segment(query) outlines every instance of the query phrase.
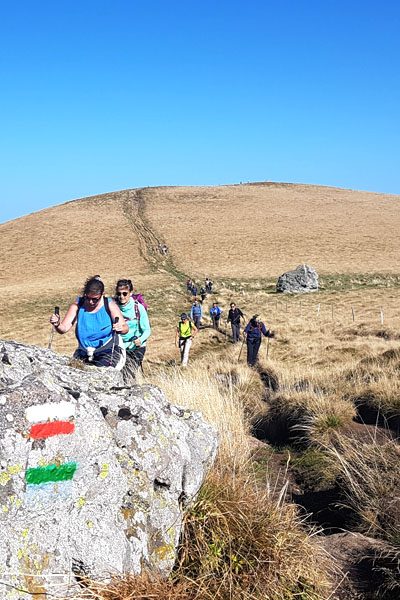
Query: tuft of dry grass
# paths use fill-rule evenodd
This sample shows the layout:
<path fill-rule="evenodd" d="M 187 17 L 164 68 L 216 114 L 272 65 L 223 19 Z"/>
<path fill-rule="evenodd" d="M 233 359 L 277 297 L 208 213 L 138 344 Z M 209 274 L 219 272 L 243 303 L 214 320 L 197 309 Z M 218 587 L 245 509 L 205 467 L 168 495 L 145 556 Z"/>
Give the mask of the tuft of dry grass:
<path fill-rule="evenodd" d="M 364 532 L 372 536 L 384 539 L 400 548 L 400 497 L 398 484 L 400 479 L 400 446 L 394 441 L 390 441 L 384 444 L 380 444 L 371 439 L 366 443 L 360 443 L 360 440 L 343 437 L 331 451 L 341 468 L 341 472 L 349 504 L 357 511 L 360 516 Z"/>
<path fill-rule="evenodd" d="M 312 539 L 302 528 L 294 506 L 284 501 L 284 488 L 279 499 L 272 499 L 267 490 L 261 491 L 250 477 L 233 477 L 226 473 L 222 474 L 214 471 L 204 485 L 198 497 L 190 508 L 185 519 L 185 530 L 177 571 L 192 580 L 200 583 L 202 589 L 200 597 L 206 600 L 240 598 L 244 600 L 293 600 L 297 598 L 315 600 L 327 597 L 330 587 L 329 572 L 331 564 L 327 556 L 314 544 Z"/>

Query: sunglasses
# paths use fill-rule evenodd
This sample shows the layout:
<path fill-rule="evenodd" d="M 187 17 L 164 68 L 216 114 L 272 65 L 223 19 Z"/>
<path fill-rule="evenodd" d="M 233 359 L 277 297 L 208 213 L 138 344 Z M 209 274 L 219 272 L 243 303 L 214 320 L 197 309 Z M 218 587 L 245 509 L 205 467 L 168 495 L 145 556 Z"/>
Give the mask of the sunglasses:
<path fill-rule="evenodd" d="M 129 292 L 125 291 L 123 292 L 117 292 L 116 294 L 118 297 L 121 296 L 125 297 L 128 296 Z"/>
<path fill-rule="evenodd" d="M 85 296 L 85 300 L 89 302 L 91 304 L 97 305 L 97 303 L 101 300 L 101 296 L 97 298 L 96 298 Z"/>

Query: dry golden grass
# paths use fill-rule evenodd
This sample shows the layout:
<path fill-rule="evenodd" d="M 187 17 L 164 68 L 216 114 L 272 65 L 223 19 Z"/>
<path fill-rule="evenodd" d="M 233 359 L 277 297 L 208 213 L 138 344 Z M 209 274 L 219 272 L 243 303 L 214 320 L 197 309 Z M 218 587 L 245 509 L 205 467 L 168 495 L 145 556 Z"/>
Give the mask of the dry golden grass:
<path fill-rule="evenodd" d="M 317 186 L 262 183 L 258 184 L 214 187 L 181 187 L 150 189 L 145 191 L 147 219 L 166 240 L 179 268 L 197 277 L 275 277 L 305 261 L 322 273 L 398 272 L 398 238 L 400 197 Z"/>
<path fill-rule="evenodd" d="M 249 436 L 250 424 L 250 406 L 259 407 L 262 388 L 255 372 L 241 365 L 232 366 L 232 350 L 228 350 L 226 358 L 211 362 L 212 356 L 202 356 L 188 369 L 158 367 L 146 380 L 162 388 L 173 403 L 202 412 L 218 431 L 220 443 L 217 461 L 198 495 L 186 512 L 184 533 L 175 576 L 180 585 L 188 584 L 187 597 L 205 600 L 224 600 L 240 598 L 244 600 L 293 600 L 299 597 L 309 600 L 318 600 L 329 597 L 332 564 L 328 557 L 302 528 L 295 506 L 285 502 L 285 485 L 278 495 L 272 481 L 260 482 L 254 474 L 251 459 L 252 444 Z"/>
<path fill-rule="evenodd" d="M 253 293 L 246 298 L 250 313 L 261 308 L 271 317 L 274 300 L 261 292 L 266 289 L 265 277 L 275 278 L 282 272 L 304 261 L 309 262 L 322 273 L 396 273 L 398 264 L 397 233 L 399 224 L 398 197 L 324 187 L 267 183 L 263 184 L 196 188 L 150 188 L 117 192 L 70 202 L 0 225 L 2 252 L 0 259 L 1 336 L 46 346 L 50 332 L 47 319 L 55 304 L 65 310 L 88 276 L 101 273 L 108 293 L 112 293 L 115 281 L 122 276 L 130 276 L 149 299 L 152 309 L 150 313 L 157 334 L 153 336 L 152 358 L 173 356 L 171 325 L 181 310 L 189 308 L 183 293 L 183 281 L 175 267 L 192 276 L 210 275 L 217 280 L 224 300 L 247 289 Z M 345 310 L 341 312 L 341 297 L 337 294 L 325 296 L 319 320 L 329 320 L 331 304 L 335 304 L 334 322 L 349 323 L 350 303 L 354 303 L 356 318 L 373 319 L 378 325 L 381 305 L 386 309 L 385 318 L 391 319 L 389 301 L 393 306 L 399 297 L 389 298 L 390 290 L 382 289 L 370 303 L 361 293 L 358 299 L 347 296 Z M 73 335 L 55 339 L 55 348 L 61 352 L 72 352 L 74 345 Z M 169 251 L 167 259 L 157 256 L 157 240 L 168 243 Z M 345 288 L 358 283 L 356 276 L 343 282 Z M 299 302 L 292 302 L 288 310 L 298 311 Z M 371 276 L 368 285 L 374 285 Z"/>
<path fill-rule="evenodd" d="M 165 584 L 147 579 L 115 581 L 115 586 L 93 592 L 95 598 L 131 598 L 140 593 L 143 598 L 196 598 L 294 600 L 320 600 L 328 597 L 329 565 L 299 523 L 295 508 L 268 493 L 272 484 L 253 475 L 251 428 L 256 417 L 288 419 L 310 451 L 318 454 L 327 446 L 347 438 L 360 398 L 368 398 L 372 408 L 389 417 L 399 416 L 400 290 L 398 259 L 399 197 L 318 187 L 278 184 L 261 184 L 208 188 L 164 188 L 132 190 L 75 201 L 0 225 L 3 252 L 0 258 L 1 309 L 0 337 L 47 346 L 51 329 L 48 320 L 55 304 L 64 312 L 89 275 L 102 274 L 109 295 L 118 277 L 130 276 L 149 301 L 153 331 L 145 361 L 145 380 L 162 387 L 172 402 L 198 410 L 217 428 L 221 442 L 217 462 L 201 494 L 188 513 L 187 530 L 176 579 Z M 205 313 L 216 298 L 227 313 L 230 300 L 235 300 L 248 316 L 259 312 L 268 327 L 276 331 L 276 338 L 260 346 L 260 372 L 278 382 L 278 389 L 265 389 L 258 372 L 246 368 L 244 348 L 239 359 L 240 345 L 231 346 L 229 336 L 206 327 L 194 341 L 189 366 L 184 372 L 175 364 L 179 357 L 173 342 L 178 313 L 191 307 L 184 286 L 185 274 L 199 278 L 209 275 L 215 282 L 216 294 L 205 301 Z M 305 261 L 324 274 L 320 293 L 299 297 L 276 296 L 271 284 L 280 273 Z M 54 337 L 53 349 L 71 354 L 75 346 L 73 333 Z M 362 457 L 343 451 L 340 459 L 351 475 Z M 372 455 L 365 469 L 372 465 L 371 480 L 375 469 L 392 463 L 392 450 L 380 460 Z M 156 254 L 159 239 L 170 247 L 167 258 Z M 395 542 L 390 523 L 383 533 L 376 527 L 375 534 Z M 377 510 L 391 515 L 387 493 Z M 309 458 L 309 463 L 324 462 L 325 456 Z M 329 467 L 336 478 L 338 464 Z M 362 501 L 361 488 L 353 503 Z"/>

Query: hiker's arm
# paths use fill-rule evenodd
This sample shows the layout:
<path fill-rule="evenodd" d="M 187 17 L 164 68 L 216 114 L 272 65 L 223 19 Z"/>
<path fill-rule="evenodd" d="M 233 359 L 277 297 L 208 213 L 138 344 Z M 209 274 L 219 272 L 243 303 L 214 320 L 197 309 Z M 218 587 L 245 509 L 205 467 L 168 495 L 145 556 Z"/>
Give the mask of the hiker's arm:
<path fill-rule="evenodd" d="M 140 347 L 149 337 L 151 333 L 151 329 L 149 320 L 147 312 L 142 305 L 138 305 L 140 320 L 140 326 L 141 334 L 134 342 L 135 346 Z"/>
<path fill-rule="evenodd" d="M 274 332 L 269 329 L 267 330 L 263 322 L 261 330 L 264 336 L 269 338 L 273 338 L 274 336 Z"/>
<path fill-rule="evenodd" d="M 71 328 L 76 318 L 78 310 L 78 306 L 75 302 L 70 305 L 63 319 L 61 320 L 59 315 L 53 314 L 50 319 L 50 323 L 54 325 L 56 331 L 61 334 L 68 332 Z"/>
<path fill-rule="evenodd" d="M 114 301 L 109 301 L 109 307 L 113 322 L 113 330 L 119 333 L 125 334 L 129 332 L 129 328 L 122 314 L 122 313 L 117 305 Z M 116 316 L 119 319 L 117 323 L 115 323 Z"/>

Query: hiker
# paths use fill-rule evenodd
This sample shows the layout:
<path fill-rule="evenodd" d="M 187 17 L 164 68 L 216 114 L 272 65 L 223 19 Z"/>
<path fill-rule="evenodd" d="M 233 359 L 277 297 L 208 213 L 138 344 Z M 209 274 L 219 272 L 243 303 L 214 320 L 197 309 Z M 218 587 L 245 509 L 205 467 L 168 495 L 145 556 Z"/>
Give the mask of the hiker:
<path fill-rule="evenodd" d="M 192 289 L 193 283 L 191 279 L 188 279 L 186 282 L 187 292 L 190 293 L 191 293 Z"/>
<path fill-rule="evenodd" d="M 212 289 L 213 283 L 208 277 L 205 280 L 205 285 L 207 293 L 211 294 L 212 293 Z"/>
<path fill-rule="evenodd" d="M 197 293 L 198 289 L 195 283 L 192 283 L 191 292 L 192 296 L 195 298 L 197 297 Z"/>
<path fill-rule="evenodd" d="M 74 352 L 74 357 L 86 363 L 100 367 L 112 366 L 120 371 L 125 363 L 125 351 L 120 334 L 126 334 L 129 329 L 121 312 L 116 303 L 111 299 L 104 296 L 104 285 L 99 276 L 87 278 L 82 292 L 82 296 L 77 298 L 69 307 L 63 319 L 57 314 L 51 315 L 50 322 L 58 333 L 66 334 L 76 322 L 75 332 L 79 345 L 78 349 Z"/>
<path fill-rule="evenodd" d="M 124 371 L 135 372 L 142 364 L 146 348 L 146 343 L 151 333 L 151 329 L 147 312 L 143 304 L 138 300 L 134 298 L 133 291 L 133 285 L 131 279 L 121 279 L 117 281 L 115 291 L 115 299 L 128 325 L 129 331 L 122 335 L 123 344 L 126 350 L 126 365 Z"/>
<path fill-rule="evenodd" d="M 231 322 L 232 336 L 232 342 L 235 343 L 239 342 L 240 337 L 241 317 L 244 321 L 244 316 L 242 311 L 238 308 L 237 308 L 235 303 L 231 301 L 229 313 L 228 311 L 227 323 Z"/>
<path fill-rule="evenodd" d="M 202 312 L 202 308 L 197 298 L 195 298 L 191 308 L 190 315 L 191 320 L 193 321 L 197 329 L 200 329 L 201 325 Z"/>
<path fill-rule="evenodd" d="M 182 313 L 180 316 L 180 320 L 177 327 L 176 332 L 175 342 L 178 347 L 180 351 L 181 357 L 181 365 L 186 367 L 188 363 L 189 355 L 190 348 L 192 344 L 192 340 L 198 331 L 194 323 L 191 321 L 186 313 Z"/>
<path fill-rule="evenodd" d="M 213 326 L 214 329 L 218 330 L 219 328 L 219 324 L 222 312 L 223 312 L 220 307 L 219 307 L 217 302 L 214 302 L 209 312 L 212 320 Z"/>
<path fill-rule="evenodd" d="M 204 286 L 203 285 L 200 289 L 201 304 L 203 304 L 203 303 L 205 299 L 207 294 L 206 290 Z"/>
<path fill-rule="evenodd" d="M 274 337 L 274 332 L 267 330 L 263 322 L 260 320 L 259 315 L 255 314 L 250 320 L 244 329 L 244 333 L 246 337 L 247 351 L 247 364 L 252 367 L 255 365 L 258 353 L 261 343 L 261 334 L 265 337 L 272 338 Z"/>

